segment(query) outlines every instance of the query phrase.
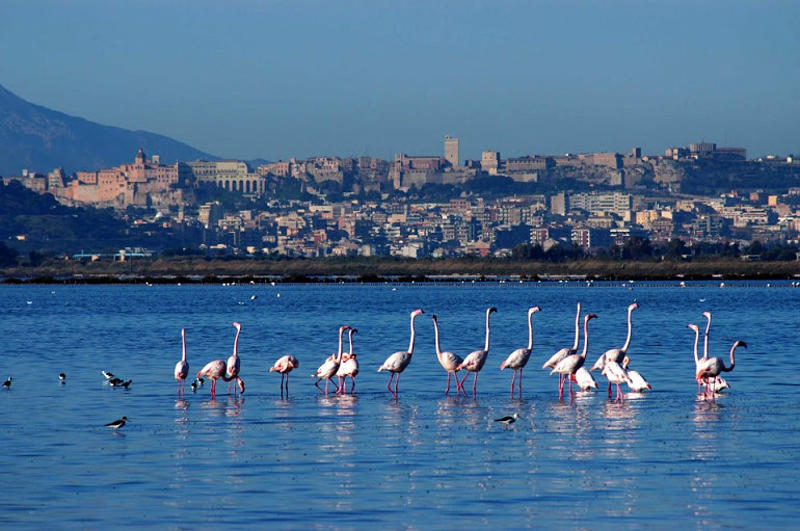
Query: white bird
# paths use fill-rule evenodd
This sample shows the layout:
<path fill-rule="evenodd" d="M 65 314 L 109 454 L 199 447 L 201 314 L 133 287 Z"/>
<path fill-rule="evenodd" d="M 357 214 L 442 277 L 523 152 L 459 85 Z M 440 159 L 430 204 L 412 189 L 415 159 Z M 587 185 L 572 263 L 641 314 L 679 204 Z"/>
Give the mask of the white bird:
<path fill-rule="evenodd" d="M 490 315 L 498 310 L 496 307 L 491 307 L 486 310 L 485 325 L 485 342 L 484 349 L 474 351 L 467 355 L 462 362 L 457 366 L 457 370 L 465 369 L 467 372 L 461 381 L 461 387 L 463 391 L 463 384 L 467 377 L 469 372 L 474 373 L 473 390 L 473 396 L 476 396 L 478 374 L 484 365 L 488 357 L 490 341 Z"/>
<path fill-rule="evenodd" d="M 612 360 L 621 363 L 627 353 L 632 337 L 632 311 L 640 306 L 635 302 L 628 306 L 627 313 L 627 334 L 626 339 L 622 347 L 610 349 L 603 353 L 589 370 L 602 370 L 605 363 Z M 611 392 L 610 384 L 609 387 L 609 396 Z"/>
<path fill-rule="evenodd" d="M 639 393 L 643 392 L 645 389 L 652 390 L 652 386 L 644 378 L 638 371 L 628 369 L 629 359 L 627 355 L 623 361 L 623 367 L 626 371 L 628 377 L 627 386 L 633 391 Z"/>
<path fill-rule="evenodd" d="M 441 350 L 440 345 L 439 332 L 437 316 L 433 314 L 432 318 L 435 335 L 435 350 L 438 361 L 448 374 L 447 384 L 445 394 L 449 394 L 451 375 L 455 376 L 457 388 L 457 395 L 462 391 L 461 384 L 458 377 L 458 371 L 457 367 L 463 362 L 462 358 L 452 352 Z"/>
<path fill-rule="evenodd" d="M 514 392 L 514 382 L 518 371 L 519 373 L 518 385 L 520 396 L 522 392 L 522 370 L 528 362 L 532 352 L 533 346 L 533 329 L 532 322 L 533 314 L 541 310 L 538 306 L 529 308 L 527 315 L 529 338 L 527 347 L 516 349 L 501 363 L 500 367 L 501 371 L 508 367 L 513 370 L 511 385 L 511 391 L 512 397 Z"/>
<path fill-rule="evenodd" d="M 342 355 L 340 365 L 337 374 L 342 380 L 342 384 L 336 392 L 346 393 L 346 378 L 350 376 L 351 382 L 351 393 L 353 393 L 355 388 L 355 376 L 357 376 L 359 372 L 359 366 L 358 361 L 353 349 L 353 334 L 359 331 L 351 326 L 348 332 L 349 352 Z"/>
<path fill-rule="evenodd" d="M 284 386 L 285 381 L 285 389 L 288 396 L 288 387 L 289 373 L 295 368 L 299 368 L 300 365 L 298 360 L 294 355 L 288 354 L 278 359 L 269 370 L 269 372 L 277 372 L 281 374 L 281 393 L 283 396 Z"/>
<path fill-rule="evenodd" d="M 581 303 L 577 302 L 577 310 L 575 320 L 575 331 L 574 342 L 572 348 L 563 348 L 555 353 L 543 364 L 542 369 L 553 368 L 561 361 L 568 356 L 576 354 L 578 350 L 579 341 L 580 323 Z M 563 379 L 559 378 L 559 388 L 563 387 Z"/>
<path fill-rule="evenodd" d="M 584 367 L 580 367 L 571 377 L 574 382 L 584 391 L 588 391 L 590 389 L 597 389 L 598 387 L 596 382 L 589 371 Z"/>
<path fill-rule="evenodd" d="M 315 385 L 321 392 L 322 390 L 319 386 L 319 382 L 326 379 L 325 394 L 328 394 L 328 390 L 330 379 L 335 376 L 340 366 L 343 349 L 343 335 L 344 331 L 350 328 L 347 324 L 339 327 L 338 342 L 338 352 L 329 356 L 311 377 L 313 378 L 317 378 Z"/>
<path fill-rule="evenodd" d="M 569 391 L 572 392 L 572 382 L 571 375 L 575 374 L 584 364 L 588 350 L 588 323 L 592 318 L 597 318 L 597 314 L 587 314 L 584 318 L 584 347 L 581 355 L 573 354 L 568 356 L 561 360 L 552 370 L 550 374 L 558 373 L 560 376 L 559 397 L 563 397 L 563 386 L 566 379 L 569 379 Z"/>
<path fill-rule="evenodd" d="M 378 372 L 387 371 L 391 373 L 390 378 L 387 384 L 387 388 L 397 399 L 397 394 L 399 382 L 399 376 L 410 363 L 413 353 L 415 337 L 414 319 L 419 315 L 425 312 L 421 309 L 417 309 L 410 313 L 410 343 L 407 351 L 399 351 L 390 355 L 378 369 Z M 397 377 L 395 384 L 395 389 L 391 390 L 391 383 L 396 373 Z"/>
<path fill-rule="evenodd" d="M 624 366 L 612 359 L 607 361 L 604 366 L 601 374 L 605 376 L 609 380 L 609 385 L 616 384 L 617 390 L 615 401 L 623 401 L 623 395 L 620 386 L 621 383 L 630 383 L 630 379 Z M 626 362 L 623 359 L 623 364 Z"/>
<path fill-rule="evenodd" d="M 185 329 L 181 328 L 182 348 L 182 359 L 178 362 L 176 364 L 174 368 L 174 377 L 178 383 L 178 395 L 182 394 L 185 383 L 185 380 L 188 375 L 189 367 L 186 357 L 186 352 Z"/>
<path fill-rule="evenodd" d="M 241 328 L 241 323 L 235 322 L 231 324 L 236 330 L 236 334 L 232 354 L 228 359 L 226 365 L 226 379 L 229 383 L 229 389 L 228 393 L 230 394 L 231 381 L 237 380 L 240 372 L 240 359 L 238 355 L 238 345 Z M 234 387 L 234 395 L 236 392 L 236 387 Z"/>
<path fill-rule="evenodd" d="M 709 378 L 715 379 L 721 372 L 729 372 L 733 370 L 735 366 L 735 351 L 737 347 L 747 348 L 747 344 L 737 339 L 732 346 L 729 353 L 730 359 L 730 366 L 726 367 L 722 358 L 718 357 L 710 358 L 706 360 L 702 360 L 696 370 L 696 378 L 698 381 L 702 379 Z M 707 390 L 710 390 L 711 386 L 707 384 Z"/>

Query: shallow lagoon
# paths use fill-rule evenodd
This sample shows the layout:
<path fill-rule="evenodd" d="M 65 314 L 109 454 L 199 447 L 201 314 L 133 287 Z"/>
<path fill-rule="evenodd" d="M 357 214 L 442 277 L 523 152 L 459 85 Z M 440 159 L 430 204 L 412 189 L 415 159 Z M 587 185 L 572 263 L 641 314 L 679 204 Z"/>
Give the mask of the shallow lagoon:
<path fill-rule="evenodd" d="M 800 394 L 797 365 L 800 291 L 779 283 L 758 286 L 662 283 L 643 286 L 618 283 L 508 284 L 157 286 L 0 286 L 0 333 L 4 339 L 0 377 L 15 376 L 10 390 L 0 393 L 0 422 L 5 450 L 0 457 L 4 493 L 0 505 L 0 521 L 16 528 L 130 526 L 194 527 L 209 523 L 303 528 L 412 527 L 664 527 L 676 523 L 699 528 L 793 526 L 800 513 L 795 469 L 800 461 Z M 554 350 L 571 344 L 575 301 L 600 317 L 590 323 L 590 360 L 625 341 L 625 307 L 634 299 L 642 306 L 635 313 L 630 363 L 652 383 L 654 392 L 619 403 L 608 402 L 600 376 L 601 391 L 558 401 L 557 378 L 538 368 Z M 209 400 L 208 385 L 178 401 L 171 372 L 180 355 L 180 327 L 186 327 L 191 373 L 208 361 L 231 355 L 235 319 L 243 324 L 240 351 L 247 392 L 241 400 L 226 396 L 223 382 L 216 401 Z M 439 316 L 443 348 L 463 355 L 483 345 L 483 311 L 492 304 L 500 310 L 493 316 L 491 353 L 479 380 L 477 398 L 444 397 L 446 376 L 434 356 L 431 313 Z M 703 325 L 703 310 L 713 310 L 712 355 L 725 356 L 734 339 L 746 340 L 750 348 L 737 351 L 737 368 L 727 377 L 733 388 L 714 402 L 697 399 L 689 321 Z M 355 396 L 321 397 L 308 375 L 336 348 L 336 329 L 342 323 L 358 327 L 355 348 L 361 367 Z M 417 343 L 413 361 L 401 378 L 398 402 L 385 390 L 387 375 L 374 372 L 389 354 L 408 345 L 408 313 L 419 306 L 427 313 L 417 319 Z M 543 308 L 534 318 L 534 353 L 525 374 L 522 400 L 509 396 L 510 372 L 497 369 L 510 351 L 527 344 L 526 309 L 534 304 Z M 266 373 L 273 360 L 290 351 L 300 359 L 301 368 L 292 373 L 289 399 L 279 396 L 279 375 Z M 102 368 L 134 381 L 129 391 L 109 388 L 99 372 Z M 101 426 L 123 414 L 132 420 L 118 435 Z M 500 426 L 491 419 L 516 412 L 521 416 L 511 427 Z M 68 383 L 60 385 L 56 375 L 65 371 Z"/>

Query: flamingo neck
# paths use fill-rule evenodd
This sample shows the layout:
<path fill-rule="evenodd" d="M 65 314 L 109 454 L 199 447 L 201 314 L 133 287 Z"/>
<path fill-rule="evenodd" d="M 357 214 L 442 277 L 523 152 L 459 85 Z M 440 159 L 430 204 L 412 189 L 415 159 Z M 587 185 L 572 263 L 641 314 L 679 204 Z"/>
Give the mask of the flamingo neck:
<path fill-rule="evenodd" d="M 234 343 L 233 352 L 233 356 L 236 357 L 238 356 L 238 344 L 240 332 L 241 328 L 237 328 L 237 330 Z"/>
<path fill-rule="evenodd" d="M 344 331 L 341 327 L 340 329 L 338 343 L 338 348 L 337 361 L 341 362 L 343 353 L 343 333 Z"/>
<path fill-rule="evenodd" d="M 351 357 L 354 356 L 353 351 L 353 344 L 352 339 L 353 331 L 351 328 L 348 333 L 349 349 L 349 354 Z"/>
<path fill-rule="evenodd" d="M 410 321 L 410 341 L 408 351 L 409 354 L 413 354 L 414 345 L 415 339 L 415 331 L 414 320 L 417 314 L 413 312 Z"/>
<path fill-rule="evenodd" d="M 575 321 L 575 332 L 574 341 L 572 349 L 573 352 L 577 351 L 579 343 L 579 339 L 580 327 L 579 323 L 580 319 L 581 305 L 579 302 L 577 306 L 577 311 Z"/>
<path fill-rule="evenodd" d="M 528 314 L 528 320 L 529 338 L 527 350 L 531 351 L 533 347 L 533 331 L 532 322 L 533 312 L 532 312 Z"/>
<path fill-rule="evenodd" d="M 584 345 L 583 350 L 581 354 L 581 357 L 585 359 L 588 351 L 588 324 L 589 320 L 587 318 L 584 323 Z"/>
<path fill-rule="evenodd" d="M 182 361 L 186 362 L 186 348 L 185 335 L 185 331 L 182 330 Z"/>
<path fill-rule="evenodd" d="M 724 367 L 724 363 L 723 366 L 722 371 L 727 372 L 729 372 L 733 370 L 735 366 L 735 356 L 734 354 L 736 349 L 738 345 L 738 343 L 733 343 L 735 344 L 731 347 L 730 354 L 730 360 L 731 364 L 729 368 Z"/>
<path fill-rule="evenodd" d="M 486 317 L 486 321 L 485 342 L 485 346 L 484 350 L 488 352 L 489 351 L 490 335 L 490 318 L 491 312 L 487 310 Z"/>
<path fill-rule="evenodd" d="M 709 332 L 711 325 L 711 317 L 707 315 L 707 320 L 708 320 L 704 336 L 704 350 L 703 359 L 707 359 L 708 357 Z"/>
<path fill-rule="evenodd" d="M 695 329 L 694 356 L 696 367 L 699 363 L 698 351 L 699 335 L 699 328 Z"/>
<path fill-rule="evenodd" d="M 627 325 L 627 335 L 626 340 L 624 344 L 621 349 L 623 352 L 627 352 L 631 341 L 632 335 L 632 314 L 634 307 L 628 308 Z"/>
<path fill-rule="evenodd" d="M 438 324 L 436 320 L 433 320 L 434 329 L 435 349 L 437 357 L 437 358 L 441 359 L 441 353 L 439 337 L 439 333 Z"/>

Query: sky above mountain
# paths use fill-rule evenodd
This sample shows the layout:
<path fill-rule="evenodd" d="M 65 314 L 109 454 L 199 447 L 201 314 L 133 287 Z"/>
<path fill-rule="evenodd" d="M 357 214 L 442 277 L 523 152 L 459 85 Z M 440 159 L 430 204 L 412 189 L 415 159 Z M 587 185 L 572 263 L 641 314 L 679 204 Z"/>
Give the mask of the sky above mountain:
<path fill-rule="evenodd" d="M 392 156 L 396 153 L 439 154 L 445 133 L 461 137 L 461 158 L 479 158 L 481 150 L 499 150 L 503 156 L 590 151 L 627 151 L 636 144 L 647 153 L 662 153 L 666 147 L 704 140 L 747 148 L 750 155 L 800 153 L 800 30 L 800 1 L 540 1 L 295 1 L 213 2 L 202 0 L 111 2 L 104 0 L 47 1 L 9 0 L 0 4 L 0 83 L 26 100 L 100 123 L 161 133 L 222 157 L 282 159 L 320 154 Z"/>

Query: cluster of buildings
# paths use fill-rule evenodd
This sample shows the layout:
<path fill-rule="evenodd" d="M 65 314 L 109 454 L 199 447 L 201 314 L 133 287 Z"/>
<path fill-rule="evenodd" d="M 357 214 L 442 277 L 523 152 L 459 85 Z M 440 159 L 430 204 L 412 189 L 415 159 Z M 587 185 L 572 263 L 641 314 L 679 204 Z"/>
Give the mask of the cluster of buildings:
<path fill-rule="evenodd" d="M 446 136 L 443 156 L 410 156 L 399 153 L 392 162 L 370 157 L 347 158 L 323 157 L 267 163 L 254 168 L 244 161 L 193 161 L 162 164 L 157 155 L 149 159 L 140 148 L 132 163 L 92 172 L 78 172 L 68 177 L 60 167 L 45 175 L 27 172 L 4 180 L 17 180 L 35 191 L 51 193 L 64 204 L 112 207 L 124 211 L 132 206 L 159 212 L 154 218 L 131 220 L 154 230 L 173 230 L 178 226 L 198 229 L 198 247 L 225 252 L 274 253 L 290 256 L 371 255 L 422 256 L 505 255 L 520 243 L 539 245 L 546 250 L 555 246 L 578 246 L 590 253 L 639 236 L 658 242 L 678 237 L 688 241 L 797 241 L 800 230 L 800 188 L 788 188 L 782 193 L 729 193 L 711 198 L 680 193 L 681 160 L 702 160 L 725 162 L 746 161 L 745 149 L 727 148 L 704 142 L 666 149 L 665 155 L 643 155 L 638 147 L 627 153 L 597 153 L 550 156 L 534 155 L 503 159 L 497 151 L 484 151 L 479 160 L 459 160 L 459 139 Z M 404 194 L 431 184 L 463 185 L 477 178 L 536 184 L 537 189 L 553 192 L 486 198 L 466 192 L 442 202 L 409 201 Z M 226 209 L 223 201 L 213 199 L 215 189 L 252 199 L 251 208 Z M 289 182 L 302 192 L 294 198 L 279 197 L 276 192 Z M 578 190 L 569 190 L 559 185 L 566 178 L 582 183 Z M 771 163 L 796 164 L 792 157 Z"/>

